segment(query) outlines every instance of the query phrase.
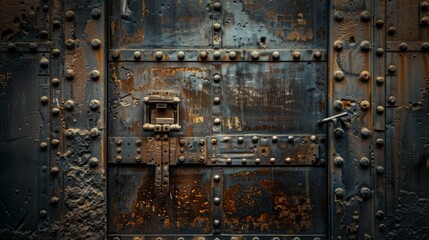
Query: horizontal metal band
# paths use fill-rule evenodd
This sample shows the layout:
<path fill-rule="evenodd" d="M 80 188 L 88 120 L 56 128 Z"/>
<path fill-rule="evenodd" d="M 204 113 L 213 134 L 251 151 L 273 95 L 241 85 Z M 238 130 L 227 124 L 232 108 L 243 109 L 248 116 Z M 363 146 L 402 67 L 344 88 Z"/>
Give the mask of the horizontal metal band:
<path fill-rule="evenodd" d="M 32 42 L 0 42 L 0 52 L 11 52 L 9 53 L 18 52 L 35 52 L 33 53 L 42 52 L 49 52 L 50 50 L 50 43 L 42 42 L 44 43 Z"/>
<path fill-rule="evenodd" d="M 417 52 L 429 52 L 429 41 L 427 42 L 419 42 L 413 41 L 413 42 L 393 41 L 387 41 L 386 44 L 386 50 L 389 52 L 410 52 L 412 51 Z"/>

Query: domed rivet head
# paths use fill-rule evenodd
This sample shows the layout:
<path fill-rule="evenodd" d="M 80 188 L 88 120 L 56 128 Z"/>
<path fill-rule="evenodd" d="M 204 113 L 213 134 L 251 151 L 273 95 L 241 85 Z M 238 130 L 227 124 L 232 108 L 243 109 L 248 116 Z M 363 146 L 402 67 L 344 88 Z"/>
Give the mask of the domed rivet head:
<path fill-rule="evenodd" d="M 46 104 L 47 104 L 49 99 L 48 98 L 47 96 L 42 96 L 40 99 L 41 104 L 45 105 Z"/>
<path fill-rule="evenodd" d="M 215 97 L 213 101 L 215 105 L 216 104 L 219 104 L 220 102 L 220 98 L 219 97 Z"/>
<path fill-rule="evenodd" d="M 211 140 L 211 144 L 215 145 L 216 143 L 217 145 L 217 139 L 213 138 Z"/>
<path fill-rule="evenodd" d="M 361 82 L 366 82 L 370 80 L 371 76 L 371 74 L 367 71 L 363 71 L 361 72 L 360 72 L 359 76 L 359 80 L 363 81 Z"/>
<path fill-rule="evenodd" d="M 213 27 L 215 31 L 220 31 L 221 29 L 221 24 L 219 23 L 215 23 L 214 22 Z"/>
<path fill-rule="evenodd" d="M 376 27 L 380 29 L 381 28 L 384 26 L 384 20 L 380 19 L 376 21 Z"/>
<path fill-rule="evenodd" d="M 219 51 L 215 51 L 213 54 L 214 59 L 219 60 L 221 56 L 221 53 Z"/>
<path fill-rule="evenodd" d="M 388 102 L 390 105 L 394 105 L 396 102 L 396 97 L 392 96 L 389 96 L 388 101 Z"/>
<path fill-rule="evenodd" d="M 378 147 L 382 147 L 384 144 L 384 139 L 381 138 L 377 138 L 376 140 L 376 144 Z"/>
<path fill-rule="evenodd" d="M 90 136 L 93 138 L 97 138 L 99 135 L 99 130 L 96 128 L 92 128 L 90 131 Z"/>
<path fill-rule="evenodd" d="M 47 216 L 47 211 L 46 210 L 42 210 L 39 212 L 39 216 L 42 218 L 46 218 Z"/>
<path fill-rule="evenodd" d="M 115 158 L 116 163 L 117 162 L 121 162 L 122 160 L 122 156 L 121 155 L 117 155 Z"/>
<path fill-rule="evenodd" d="M 234 60 L 236 57 L 236 52 L 232 51 L 228 54 L 228 55 L 231 60 Z"/>
<path fill-rule="evenodd" d="M 343 72 L 341 71 L 335 71 L 334 74 L 334 78 L 336 81 L 340 81 L 344 80 L 344 76 L 345 77 Z"/>
<path fill-rule="evenodd" d="M 392 26 L 393 27 L 389 27 L 388 32 L 388 34 L 392 36 L 395 35 L 396 31 L 396 28 Z"/>
<path fill-rule="evenodd" d="M 59 140 L 57 139 L 52 139 L 51 142 L 51 144 L 53 147 L 57 147 L 59 144 Z"/>
<path fill-rule="evenodd" d="M 386 228 L 385 224 L 379 224 L 379 226 L 378 227 L 381 232 L 385 232 Z"/>
<path fill-rule="evenodd" d="M 55 196 L 53 196 L 50 201 L 51 203 L 51 204 L 55 205 L 58 204 L 59 200 L 59 198 Z"/>
<path fill-rule="evenodd" d="M 376 172 L 378 175 L 382 175 L 384 172 L 384 168 L 381 166 L 377 166 L 376 168 Z"/>
<path fill-rule="evenodd" d="M 408 47 L 407 43 L 403 42 L 404 43 L 401 43 L 399 47 L 400 51 L 405 51 L 409 48 Z"/>
<path fill-rule="evenodd" d="M 285 158 L 285 163 L 288 164 L 290 164 L 292 162 L 292 158 L 288 157 Z"/>
<path fill-rule="evenodd" d="M 255 143 L 257 143 L 259 141 L 259 137 L 257 136 L 253 136 L 252 138 L 252 142 Z"/>
<path fill-rule="evenodd" d="M 59 20 L 55 20 L 52 22 L 53 28 L 57 29 L 61 27 L 61 22 Z"/>
<path fill-rule="evenodd" d="M 39 62 L 40 66 L 45 69 L 49 67 L 49 61 L 46 57 L 42 57 Z"/>
<path fill-rule="evenodd" d="M 92 168 L 94 168 L 98 166 L 99 162 L 99 160 L 95 157 L 91 157 L 89 160 L 89 166 Z"/>
<path fill-rule="evenodd" d="M 396 66 L 392 64 L 391 63 L 388 67 L 388 71 L 391 75 L 392 74 L 396 73 Z"/>
<path fill-rule="evenodd" d="M 371 197 L 371 190 L 369 188 L 365 187 L 363 187 L 362 189 L 361 187 L 360 193 L 361 197 L 365 199 L 367 199 Z"/>
<path fill-rule="evenodd" d="M 185 57 L 185 52 L 181 51 L 180 50 L 177 54 L 178 59 L 183 60 Z"/>
<path fill-rule="evenodd" d="M 341 157 L 336 157 L 334 160 L 334 162 L 335 166 L 340 167 L 343 165 L 344 161 L 345 160 Z"/>
<path fill-rule="evenodd" d="M 213 202 L 215 205 L 219 205 L 221 200 L 220 199 L 219 197 L 215 197 L 213 200 Z"/>
<path fill-rule="evenodd" d="M 376 52 L 377 56 L 382 56 L 384 53 L 384 49 L 382 48 L 377 48 Z"/>
<path fill-rule="evenodd" d="M 142 156 L 138 155 L 136 156 L 135 156 L 134 160 L 137 162 L 141 162 L 142 158 Z"/>
<path fill-rule="evenodd" d="M 371 13 L 368 11 L 363 11 L 361 14 L 361 20 L 364 22 L 369 22 L 371 19 Z"/>
<path fill-rule="evenodd" d="M 74 135 L 74 131 L 71 129 L 67 129 L 65 133 L 66 138 L 71 139 Z"/>
<path fill-rule="evenodd" d="M 376 110 L 378 114 L 379 113 L 380 114 L 384 112 L 384 107 L 382 106 L 377 106 Z"/>
<path fill-rule="evenodd" d="M 94 19 L 99 19 L 101 16 L 101 11 L 97 8 L 95 8 L 91 10 L 91 17 Z"/>
<path fill-rule="evenodd" d="M 421 49 L 424 51 L 429 51 L 429 42 L 424 42 L 422 45 Z"/>
<path fill-rule="evenodd" d="M 361 167 L 366 168 L 368 168 L 370 166 L 370 162 L 368 158 L 364 157 L 363 157 L 360 159 L 360 163 Z"/>
<path fill-rule="evenodd" d="M 204 156 L 200 156 L 199 159 L 200 162 L 204 162 L 205 161 L 205 157 Z"/>
<path fill-rule="evenodd" d="M 228 158 L 227 157 L 226 162 L 228 165 L 232 164 L 232 159 L 231 158 Z"/>
<path fill-rule="evenodd" d="M 361 137 L 365 139 L 369 138 L 370 134 L 370 130 L 367 128 L 362 128 L 360 131 Z"/>
<path fill-rule="evenodd" d="M 255 161 L 255 165 L 256 163 L 257 165 L 261 163 L 261 159 L 259 158 L 257 158 L 253 161 Z"/>
<path fill-rule="evenodd" d="M 220 221 L 218 220 L 214 220 L 213 223 L 214 228 L 215 227 L 219 227 L 220 225 Z"/>
<path fill-rule="evenodd" d="M 57 116 L 58 115 L 60 111 L 59 108 L 52 108 L 51 113 L 52 111 L 52 115 Z"/>
<path fill-rule="evenodd" d="M 221 3 L 219 2 L 217 2 L 213 4 L 213 8 L 217 11 L 219 11 L 221 8 Z"/>
<path fill-rule="evenodd" d="M 429 2 L 427 1 L 424 1 L 420 2 L 420 7 L 422 11 L 427 11 L 429 8 Z"/>
<path fill-rule="evenodd" d="M 211 161 L 214 165 L 215 164 L 217 163 L 217 158 L 212 158 Z"/>
<path fill-rule="evenodd" d="M 379 219 L 383 219 L 384 217 L 384 212 L 382 210 L 378 210 L 375 215 L 377 215 L 375 216 Z"/>
<path fill-rule="evenodd" d="M 93 80 L 98 80 L 100 76 L 100 72 L 97 70 L 92 70 L 90 73 L 90 78 Z"/>
<path fill-rule="evenodd" d="M 242 137 L 238 137 L 237 139 L 237 143 L 242 144 L 244 142 L 244 138 Z"/>
<path fill-rule="evenodd" d="M 50 171 L 51 175 L 55 176 L 56 175 L 57 175 L 59 171 L 58 167 L 52 167 Z"/>
<path fill-rule="evenodd" d="M 333 103 L 335 104 L 333 105 L 335 110 L 340 111 L 342 111 L 344 108 L 344 104 L 341 100 L 337 100 Z"/>
<path fill-rule="evenodd" d="M 46 142 L 41 142 L 40 145 L 40 147 L 42 150 L 46 150 L 48 146 L 48 143 Z"/>
<path fill-rule="evenodd" d="M 94 49 L 99 49 L 101 46 L 101 41 L 98 39 L 93 39 L 91 42 L 91 47 Z"/>
<path fill-rule="evenodd" d="M 74 40 L 70 38 L 66 40 L 65 45 L 67 49 L 72 50 L 75 46 L 75 40 Z"/>
<path fill-rule="evenodd" d="M 89 105 L 92 110 L 98 110 L 100 106 L 100 101 L 95 99 L 91 100 Z"/>
<path fill-rule="evenodd" d="M 155 58 L 158 60 L 162 60 L 163 56 L 163 52 L 161 51 L 157 51 L 155 54 Z"/>
<path fill-rule="evenodd" d="M 364 100 L 360 102 L 360 109 L 363 111 L 368 111 L 370 107 L 370 105 L 369 101 L 365 100 Z"/>
<path fill-rule="evenodd" d="M 201 59 L 206 59 L 208 55 L 207 51 L 201 51 L 200 54 L 199 53 Z"/>
<path fill-rule="evenodd" d="M 8 43 L 7 47 L 8 51 L 12 51 L 11 52 L 16 50 L 16 45 L 13 43 Z"/>
<path fill-rule="evenodd" d="M 45 30 L 41 30 L 39 34 L 42 39 L 47 39 L 49 35 L 48 33 L 49 32 Z"/>
<path fill-rule="evenodd" d="M 185 156 L 181 155 L 183 156 L 179 156 L 179 162 L 182 162 L 182 164 L 185 160 Z"/>
<path fill-rule="evenodd" d="M 335 138 L 336 138 L 338 139 L 343 137 L 345 133 L 343 129 L 341 128 L 335 128 L 334 130 L 334 134 Z"/>
<path fill-rule="evenodd" d="M 377 76 L 376 81 L 378 85 L 382 85 L 383 84 L 385 80 L 384 81 L 384 77 L 378 77 Z"/>
<path fill-rule="evenodd" d="M 133 54 L 134 59 L 137 60 L 141 59 L 142 54 L 141 53 L 140 51 L 135 51 Z"/>
<path fill-rule="evenodd" d="M 272 139 L 271 139 L 273 143 L 277 143 L 278 141 L 278 137 L 277 136 L 273 136 Z"/>
<path fill-rule="evenodd" d="M 213 178 L 214 182 L 218 183 L 218 181 L 219 183 L 221 179 L 220 175 L 215 175 Z"/>
<path fill-rule="evenodd" d="M 280 59 L 280 53 L 276 51 L 272 53 L 272 57 L 275 61 L 276 60 Z"/>
<path fill-rule="evenodd" d="M 114 59 L 118 59 L 120 57 L 121 53 L 121 51 L 119 50 L 113 50 L 111 53 L 111 57 Z"/>
<path fill-rule="evenodd" d="M 289 143 L 293 143 L 294 141 L 294 137 L 292 136 L 288 136 L 287 140 L 288 140 Z"/>
<path fill-rule="evenodd" d="M 61 53 L 59 49 L 58 48 L 54 48 L 56 49 L 53 49 L 51 53 L 52 55 L 52 56 L 56 57 L 60 56 Z"/>
<path fill-rule="evenodd" d="M 74 106 L 75 104 L 73 100 L 67 100 L 64 105 L 67 110 L 69 110 L 69 111 L 74 109 Z"/>
<path fill-rule="evenodd" d="M 75 75 L 74 70 L 70 69 L 67 69 L 64 74 L 65 78 L 70 81 L 74 79 Z"/>
<path fill-rule="evenodd" d="M 310 140 L 312 142 L 316 142 L 317 141 L 317 137 L 315 135 L 311 135 Z"/>
<path fill-rule="evenodd" d="M 255 51 L 252 51 L 251 54 L 252 59 L 255 60 L 259 59 L 259 52 Z"/>
<path fill-rule="evenodd" d="M 318 59 L 316 60 L 321 59 L 321 55 L 322 56 L 320 51 L 314 51 L 313 54 L 314 59 Z"/>
<path fill-rule="evenodd" d="M 242 160 L 241 158 L 241 164 L 245 165 L 246 163 L 247 165 L 247 159 L 243 158 Z"/>
<path fill-rule="evenodd" d="M 365 52 L 369 52 L 367 51 L 371 50 L 371 43 L 368 41 L 362 41 L 362 44 L 361 42 L 360 47 L 361 51 Z"/>
<path fill-rule="evenodd" d="M 344 46 L 344 42 L 341 40 L 336 40 L 334 43 L 334 49 L 338 52 L 342 51 Z"/>
<path fill-rule="evenodd" d="M 344 18 L 344 14 L 345 16 L 344 12 L 340 11 L 336 11 L 334 15 L 334 17 L 335 21 L 339 22 L 343 20 Z"/>
<path fill-rule="evenodd" d="M 276 160 L 275 158 L 270 158 L 269 162 L 272 164 L 274 164 Z"/>
<path fill-rule="evenodd" d="M 71 21 L 74 20 L 75 17 L 75 13 L 72 11 L 67 11 L 65 14 L 65 18 L 67 21 Z"/>
<path fill-rule="evenodd" d="M 213 78 L 214 82 L 219 82 L 221 80 L 221 76 L 219 74 L 215 74 Z"/>
<path fill-rule="evenodd" d="M 203 146 L 204 144 L 205 146 L 205 140 L 204 139 L 200 139 L 199 141 L 199 145 Z"/>
<path fill-rule="evenodd" d="M 426 17 L 421 18 L 420 22 L 421 26 L 428 26 L 429 24 L 429 17 L 425 16 Z"/>
<path fill-rule="evenodd" d="M 220 118 L 215 118 L 214 120 L 214 124 L 217 125 L 219 125 L 221 122 Z"/>
<path fill-rule="evenodd" d="M 29 47 L 31 51 L 36 51 L 38 47 L 39 46 L 35 43 L 31 43 L 30 42 Z"/>
<path fill-rule="evenodd" d="M 335 196 L 337 199 L 341 199 L 343 198 L 345 193 L 343 189 L 341 188 L 336 188 L 334 192 L 335 192 Z"/>
<path fill-rule="evenodd" d="M 295 60 L 299 60 L 301 56 L 300 52 L 298 51 L 294 51 L 293 54 L 293 59 Z"/>

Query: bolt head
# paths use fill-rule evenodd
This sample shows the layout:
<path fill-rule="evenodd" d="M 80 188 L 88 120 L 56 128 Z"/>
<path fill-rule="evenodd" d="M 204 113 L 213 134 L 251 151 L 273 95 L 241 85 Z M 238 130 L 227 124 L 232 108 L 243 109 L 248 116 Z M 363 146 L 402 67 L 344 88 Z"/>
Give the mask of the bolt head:
<path fill-rule="evenodd" d="M 322 56 L 320 51 L 314 51 L 313 53 L 313 57 L 316 59 L 321 59 L 321 55 Z"/>
<path fill-rule="evenodd" d="M 421 49 L 424 51 L 429 51 L 429 42 L 424 42 L 422 45 Z"/>
<path fill-rule="evenodd" d="M 220 175 L 215 175 L 213 178 L 214 181 L 218 183 L 218 181 L 219 183 L 221 179 Z"/>
<path fill-rule="evenodd" d="M 371 74 L 367 71 L 363 71 L 359 74 L 359 78 L 362 82 L 366 82 L 370 80 L 371 76 Z"/>
<path fill-rule="evenodd" d="M 243 158 L 242 157 L 241 162 L 243 165 L 247 164 L 247 159 Z"/>
<path fill-rule="evenodd" d="M 221 3 L 219 2 L 217 2 L 213 4 L 213 8 L 217 11 L 219 11 L 221 8 Z"/>
<path fill-rule="evenodd" d="M 30 42 L 29 47 L 31 51 L 36 51 L 38 47 L 39 46 L 35 43 L 31 43 Z"/>
<path fill-rule="evenodd" d="M 396 73 L 396 66 L 392 64 L 391 63 L 388 67 L 388 71 L 391 75 L 392 74 Z"/>
<path fill-rule="evenodd" d="M 140 155 L 136 155 L 135 158 L 136 163 L 137 162 L 141 162 L 142 158 L 142 156 Z"/>
<path fill-rule="evenodd" d="M 272 57 L 274 60 L 278 60 L 280 57 L 280 53 L 276 51 L 272 53 Z"/>
<path fill-rule="evenodd" d="M 140 51 L 135 51 L 133 54 L 134 59 L 137 60 L 141 59 L 142 54 L 141 53 Z"/>
<path fill-rule="evenodd" d="M 367 138 L 370 136 L 370 130 L 367 128 L 362 128 L 360 131 L 361 137 L 366 139 Z"/>
<path fill-rule="evenodd" d="M 179 51 L 177 54 L 178 59 L 183 60 L 185 57 L 185 52 L 183 51 Z"/>
<path fill-rule="evenodd" d="M 360 107 L 362 111 L 368 111 L 370 107 L 370 105 L 369 101 L 365 100 L 364 100 L 360 102 Z"/>
<path fill-rule="evenodd" d="M 392 96 L 391 95 L 388 99 L 388 103 L 391 105 L 394 105 L 396 102 L 396 97 Z"/>
<path fill-rule="evenodd" d="M 399 48 L 401 51 L 405 51 L 409 48 L 408 47 L 407 43 L 404 42 L 400 44 Z"/>
<path fill-rule="evenodd" d="M 71 21 L 74 20 L 75 17 L 75 13 L 72 11 L 67 11 L 65 14 L 65 18 L 67 21 Z"/>
<path fill-rule="evenodd" d="M 75 76 L 74 70 L 70 69 L 67 69 L 64 74 L 65 78 L 70 81 L 71 80 L 73 80 Z"/>
<path fill-rule="evenodd" d="M 257 165 L 261 163 L 261 159 L 259 158 L 257 158 L 253 161 L 255 161 L 255 165 L 256 163 Z"/>
<path fill-rule="evenodd" d="M 201 51 L 200 54 L 199 53 L 201 59 L 206 59 L 208 55 L 207 51 Z"/>
<path fill-rule="evenodd" d="M 367 199 L 371 197 L 371 190 L 369 188 L 365 187 L 363 187 L 362 189 L 361 187 L 360 193 L 361 197 L 365 199 Z"/>
<path fill-rule="evenodd" d="M 94 19 L 99 19 L 101 16 L 101 11 L 97 8 L 95 8 L 91 10 L 91 17 Z"/>
<path fill-rule="evenodd" d="M 384 168 L 381 166 L 377 166 L 376 168 L 376 172 L 378 175 L 382 175 L 384 172 Z"/>
<path fill-rule="evenodd" d="M 221 29 L 221 24 L 219 23 L 215 23 L 214 22 L 213 27 L 215 31 L 220 31 Z"/>
<path fill-rule="evenodd" d="M 341 40 L 336 40 L 334 43 L 334 49 L 338 52 L 342 51 L 344 46 L 344 42 Z"/>
<path fill-rule="evenodd" d="M 157 51 L 155 54 L 155 58 L 158 60 L 162 60 L 163 56 L 163 52 L 161 51 Z"/>
<path fill-rule="evenodd" d="M 214 120 L 214 124 L 217 125 L 219 125 L 221 122 L 220 118 L 215 118 Z"/>
<path fill-rule="evenodd" d="M 97 70 L 92 70 L 90 73 L 90 78 L 93 80 L 98 80 L 100 77 L 100 72 Z"/>
<path fill-rule="evenodd" d="M 377 77 L 376 80 L 377 84 L 382 85 L 384 82 L 384 77 Z"/>
<path fill-rule="evenodd" d="M 57 116 L 60 112 L 59 108 L 55 108 L 57 107 L 54 108 L 53 107 L 51 111 L 54 116 Z"/>
<path fill-rule="evenodd" d="M 118 155 L 115 157 L 115 161 L 118 162 L 122 161 L 122 156 L 121 155 Z"/>
<path fill-rule="evenodd" d="M 50 202 L 52 202 L 50 203 L 54 205 L 58 204 L 59 200 L 59 198 L 55 196 L 52 197 Z"/>
<path fill-rule="evenodd" d="M 382 48 L 377 48 L 376 52 L 377 56 L 382 56 L 384 53 L 384 49 Z"/>
<path fill-rule="evenodd" d="M 228 54 L 228 55 L 231 60 L 234 60 L 236 57 L 236 52 L 232 51 Z"/>
<path fill-rule="evenodd" d="M 370 41 L 362 41 L 362 43 L 360 45 L 360 49 L 364 52 L 369 52 L 367 51 L 371 50 L 371 45 Z"/>
<path fill-rule="evenodd" d="M 53 174 L 54 176 L 58 174 L 59 170 L 58 167 L 52 167 L 50 171 L 52 176 Z"/>
<path fill-rule="evenodd" d="M 75 41 L 73 39 L 69 38 L 70 39 L 67 39 L 65 44 L 66 48 L 70 50 L 74 48 L 75 46 Z"/>
<path fill-rule="evenodd" d="M 334 134 L 335 138 L 340 139 L 338 138 L 342 138 L 345 134 L 344 130 L 341 128 L 335 128 L 334 130 Z"/>
<path fill-rule="evenodd" d="M 48 146 L 48 143 L 46 142 L 41 142 L 40 145 L 40 147 L 42 150 L 46 150 Z"/>
<path fill-rule="evenodd" d="M 232 164 L 232 159 L 231 158 L 228 158 L 227 157 L 226 162 L 228 165 Z"/>
<path fill-rule="evenodd" d="M 274 164 L 276 160 L 275 158 L 270 158 L 269 162 L 272 164 Z"/>
<path fill-rule="evenodd" d="M 384 107 L 382 106 L 377 106 L 376 111 L 381 114 L 382 113 L 384 112 Z"/>
<path fill-rule="evenodd" d="M 216 59 L 216 60 L 220 59 L 221 55 L 221 53 L 219 51 L 215 51 L 213 54 L 214 59 Z"/>
<path fill-rule="evenodd" d="M 380 29 L 381 28 L 384 26 L 384 20 L 380 19 L 376 21 L 376 27 Z"/>
<path fill-rule="evenodd" d="M 219 197 L 214 197 L 213 202 L 215 205 L 219 205 L 221 200 L 220 199 Z"/>
<path fill-rule="evenodd" d="M 314 135 L 313 134 L 310 138 L 310 141 L 315 142 L 317 141 L 317 137 Z"/>
<path fill-rule="evenodd" d="M 364 168 L 368 168 L 370 166 L 370 162 L 368 158 L 364 157 L 363 156 L 360 160 L 360 165 Z"/>
<path fill-rule="evenodd" d="M 99 136 L 99 132 L 97 128 L 92 128 L 90 131 L 90 136 L 93 138 L 95 138 Z"/>
<path fill-rule="evenodd" d="M 334 160 L 334 162 L 335 166 L 340 167 L 343 165 L 344 161 L 345 160 L 341 157 L 336 157 Z"/>
<path fill-rule="evenodd" d="M 74 109 L 74 106 L 75 104 L 73 100 L 67 100 L 64 105 L 67 110 L 69 110 L 69 111 Z"/>
<path fill-rule="evenodd" d="M 99 109 L 100 105 L 100 101 L 96 99 L 92 99 L 94 100 L 91 100 L 89 105 L 91 109 L 92 110 L 94 111 Z"/>
<path fill-rule="evenodd" d="M 294 137 L 292 136 L 288 136 L 288 141 L 289 143 L 293 143 L 294 141 Z"/>
<path fill-rule="evenodd" d="M 90 161 L 88 162 L 90 167 L 93 168 L 97 167 L 99 163 L 99 161 L 96 157 L 92 157 L 88 160 Z"/>
<path fill-rule="evenodd" d="M 381 147 L 382 146 L 384 145 L 384 139 L 380 138 L 377 138 L 376 141 L 377 146 Z"/>
<path fill-rule="evenodd" d="M 57 147 L 59 144 L 59 140 L 57 139 L 52 139 L 51 141 L 51 145 L 55 147 Z"/>
<path fill-rule="evenodd" d="M 335 71 L 334 74 L 334 78 L 336 81 L 340 81 L 344 80 L 345 75 L 344 74 L 342 71 Z"/>
<path fill-rule="evenodd" d="M 93 39 L 91 42 L 91 47 L 94 49 L 99 49 L 101 46 L 101 41 L 98 39 Z"/>
<path fill-rule="evenodd" d="M 57 29 L 61 27 L 61 22 L 58 20 L 54 20 L 52 24 L 53 24 L 53 28 Z"/>
<path fill-rule="evenodd" d="M 220 221 L 218 220 L 214 220 L 213 223 L 214 228 L 215 227 L 219 227 L 220 225 Z"/>
<path fill-rule="evenodd" d="M 361 14 L 361 20 L 364 22 L 369 22 L 371 19 L 371 13 L 368 11 L 363 11 Z"/>
<path fill-rule="evenodd" d="M 242 137 L 238 137 L 237 139 L 237 143 L 242 144 L 244 142 L 244 138 Z"/>
<path fill-rule="evenodd" d="M 395 35 L 396 31 L 396 28 L 392 26 L 393 27 L 389 27 L 388 32 L 388 34 L 392 36 Z"/>
<path fill-rule="evenodd" d="M 54 49 L 53 49 L 51 53 L 52 53 L 52 56 L 57 57 L 59 56 L 61 52 L 60 51 L 60 50 L 56 48 Z"/>
<path fill-rule="evenodd" d="M 251 56 L 253 60 L 255 60 L 259 59 L 259 52 L 255 51 L 252 51 Z"/>
<path fill-rule="evenodd" d="M 299 51 L 294 51 L 293 53 L 293 57 L 295 60 L 299 60 L 301 55 Z"/>
<path fill-rule="evenodd" d="M 285 158 L 285 163 L 288 164 L 290 164 L 292 162 L 292 158 L 288 157 Z"/>
<path fill-rule="evenodd" d="M 272 139 L 271 139 L 273 143 L 277 143 L 278 141 L 278 137 L 277 136 L 273 136 Z"/>
<path fill-rule="evenodd" d="M 334 17 L 335 21 L 339 22 L 343 20 L 344 18 L 345 13 L 341 11 L 336 11 L 334 15 Z"/>
<path fill-rule="evenodd" d="M 428 26 L 429 24 L 429 17 L 425 16 L 426 17 L 421 18 L 420 22 L 421 26 Z"/>
<path fill-rule="evenodd" d="M 345 193 L 343 189 L 341 188 L 336 188 L 334 192 L 335 192 L 335 195 L 337 199 L 342 199 L 344 197 Z"/>
<path fill-rule="evenodd" d="M 47 216 L 47 211 L 46 210 L 42 210 L 39 212 L 39 216 L 43 218 L 46 218 Z"/>
<path fill-rule="evenodd" d="M 344 103 L 340 100 L 336 100 L 334 103 L 334 109 L 338 111 L 342 111 L 344 108 Z"/>
<path fill-rule="evenodd" d="M 47 104 L 49 99 L 48 98 L 47 96 L 42 96 L 40 99 L 41 104 L 45 105 L 46 104 Z"/>
<path fill-rule="evenodd" d="M 220 98 L 219 97 L 215 97 L 213 101 L 215 104 L 219 104 L 220 102 Z"/>

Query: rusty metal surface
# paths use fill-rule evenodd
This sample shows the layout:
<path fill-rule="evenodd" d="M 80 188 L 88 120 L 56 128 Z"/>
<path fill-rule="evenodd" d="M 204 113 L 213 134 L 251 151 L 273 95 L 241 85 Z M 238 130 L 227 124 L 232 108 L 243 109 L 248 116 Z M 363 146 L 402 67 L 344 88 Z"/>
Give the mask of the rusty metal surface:
<path fill-rule="evenodd" d="M 0 0 L 0 161 L 0 239 L 35 239 L 192 240 L 369 239 L 429 239 L 429 189 L 428 165 L 429 157 L 429 2 L 425 0 L 305 0 L 301 1 L 289 0 L 126 0 L 116 1 L 86 0 L 28 0 L 18 1 Z"/>

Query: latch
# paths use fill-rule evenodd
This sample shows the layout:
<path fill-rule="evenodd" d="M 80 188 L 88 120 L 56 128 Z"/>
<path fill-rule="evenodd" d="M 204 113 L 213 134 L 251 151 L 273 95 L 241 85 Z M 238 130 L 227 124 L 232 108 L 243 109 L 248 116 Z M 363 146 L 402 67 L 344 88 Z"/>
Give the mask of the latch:
<path fill-rule="evenodd" d="M 341 126 L 338 120 L 349 115 L 350 114 L 346 111 L 341 113 L 318 121 L 318 124 L 321 125 L 325 123 L 332 122 L 334 126 L 335 127 L 334 132 L 335 137 L 340 138 L 344 136 L 344 131 L 341 127 Z"/>

